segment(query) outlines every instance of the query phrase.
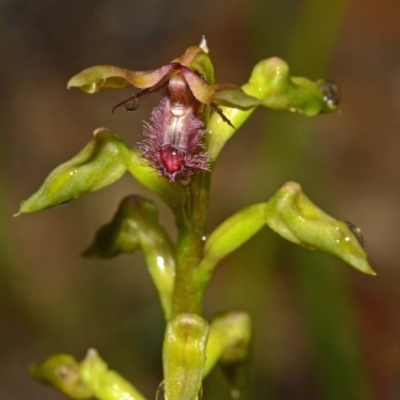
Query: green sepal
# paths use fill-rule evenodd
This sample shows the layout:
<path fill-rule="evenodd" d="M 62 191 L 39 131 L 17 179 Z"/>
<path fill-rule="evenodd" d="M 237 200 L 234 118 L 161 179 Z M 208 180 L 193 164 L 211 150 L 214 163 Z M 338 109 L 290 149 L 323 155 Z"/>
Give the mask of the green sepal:
<path fill-rule="evenodd" d="M 129 86 L 133 86 L 139 89 L 146 89 L 158 86 L 162 86 L 161 82 L 165 83 L 169 74 L 174 70 L 179 70 L 180 65 L 186 67 L 200 75 L 207 83 L 214 84 L 214 70 L 209 56 L 198 46 L 190 46 L 182 56 L 163 66 L 157 69 L 144 71 L 134 71 L 110 65 L 100 65 L 87 68 L 72 77 L 67 84 L 68 89 L 72 87 L 76 87 L 88 93 L 96 93 L 102 89 L 111 88 L 120 88 Z"/>
<path fill-rule="evenodd" d="M 34 212 L 57 206 L 73 200 L 87 193 L 98 190 L 115 182 L 124 174 L 131 160 L 131 151 L 117 135 L 104 128 L 99 128 L 94 132 L 93 139 L 83 150 L 70 160 L 62 164 L 52 171 L 38 191 L 25 201 L 21 203 L 21 207 L 19 213 L 27 213 Z"/>
<path fill-rule="evenodd" d="M 80 363 L 79 370 L 80 377 L 87 387 L 91 389 L 95 397 L 100 400 L 120 400 L 124 399 L 129 400 L 146 400 L 127 380 L 113 370 L 109 370 L 107 365 L 94 349 L 91 349 L 84 360 Z"/>
<path fill-rule="evenodd" d="M 168 322 L 164 339 L 163 350 L 164 386 L 165 399 L 174 400 L 197 400 L 201 387 L 204 369 L 206 354 L 206 345 L 208 333 L 208 324 L 204 319 L 197 315 L 193 314 L 179 314 L 172 320 Z"/>
<path fill-rule="evenodd" d="M 192 46 L 187 49 L 183 55 L 172 62 L 154 70 L 144 71 L 133 71 L 109 65 L 103 65 L 87 68 L 71 78 L 67 85 L 68 88 L 77 87 L 88 93 L 95 93 L 104 88 L 119 88 L 129 86 L 133 86 L 140 89 L 147 89 L 147 93 L 155 91 L 159 89 L 166 84 L 172 74 L 182 74 L 184 77 L 197 100 L 204 104 L 215 104 L 244 109 L 249 109 L 260 104 L 258 100 L 248 95 L 238 86 L 230 84 L 214 84 L 214 70 L 209 56 L 203 49 L 198 46 Z"/>
<path fill-rule="evenodd" d="M 163 81 L 163 80 L 174 68 L 174 64 L 168 64 L 157 69 L 145 71 L 133 71 L 110 65 L 102 65 L 90 67 L 73 76 L 69 81 L 67 85 L 68 89 L 75 87 L 79 88 L 85 92 L 91 94 L 96 93 L 102 89 L 113 88 L 120 88 L 129 86 L 133 86 L 140 89 L 146 89 L 154 86 Z"/>
<path fill-rule="evenodd" d="M 327 86 L 327 82 L 319 81 L 315 82 L 302 77 L 291 77 L 289 67 L 287 63 L 281 59 L 274 57 L 262 62 L 260 66 L 263 70 L 267 84 L 267 93 L 264 97 L 262 102 L 264 106 L 275 110 L 297 112 L 309 116 L 336 111 L 339 100 L 337 91 L 335 100 L 329 97 L 329 92 L 323 89 Z"/>
<path fill-rule="evenodd" d="M 270 199 L 266 205 L 266 211 L 265 216 L 267 225 L 280 235 L 290 241 L 311 249 L 317 249 L 335 256 L 362 272 L 373 275 L 376 275 L 368 262 L 363 239 L 360 230 L 347 222 L 334 219 L 321 210 L 308 199 L 302 191 L 300 185 L 294 182 L 288 182 Z"/>
<path fill-rule="evenodd" d="M 182 56 L 174 60 L 173 62 L 176 62 L 184 66 L 197 73 L 210 85 L 214 84 L 214 70 L 213 65 L 209 56 L 200 46 L 190 46 L 185 52 Z"/>
<path fill-rule="evenodd" d="M 169 236 L 165 230 L 158 222 L 158 209 L 153 202 L 136 195 L 132 195 L 123 199 L 112 221 L 100 229 L 93 242 L 83 255 L 90 257 L 108 258 L 124 252 L 132 252 L 141 247 L 146 257 L 147 266 L 160 296 L 167 320 L 170 316 L 171 310 L 171 299 L 173 291 L 175 272 L 174 246 Z"/>
<path fill-rule="evenodd" d="M 249 365 L 249 350 L 252 333 L 250 316 L 244 312 L 234 311 L 220 314 L 214 318 L 210 325 L 206 351 L 206 362 L 204 370 L 204 377 L 208 374 L 217 362 L 218 362 L 222 369 L 231 386 L 232 397 L 237 398 L 240 396 L 240 392 L 246 385 L 248 381 Z"/>
<path fill-rule="evenodd" d="M 258 99 L 245 93 L 239 86 L 232 84 L 220 84 L 210 85 L 205 81 L 196 73 L 188 69 L 183 69 L 182 73 L 192 92 L 198 101 L 204 104 L 215 104 L 228 107 L 246 110 L 253 108 L 261 104 Z"/>
<path fill-rule="evenodd" d="M 91 389 L 89 389 L 81 379 L 79 373 L 79 365 L 75 358 L 66 354 L 57 354 L 47 358 L 38 365 L 30 367 L 29 373 L 31 378 L 41 383 L 52 387 L 58 390 L 65 395 L 73 399 L 92 399 L 93 393 Z"/>
<path fill-rule="evenodd" d="M 197 100 L 204 104 L 217 104 L 223 106 L 240 108 L 241 109 L 251 109 L 261 103 L 255 98 L 246 94 L 239 86 L 231 84 L 214 84 L 214 69 L 209 55 L 200 46 L 190 46 L 181 57 L 173 61 L 189 69 L 182 68 L 182 73 L 189 86 Z"/>

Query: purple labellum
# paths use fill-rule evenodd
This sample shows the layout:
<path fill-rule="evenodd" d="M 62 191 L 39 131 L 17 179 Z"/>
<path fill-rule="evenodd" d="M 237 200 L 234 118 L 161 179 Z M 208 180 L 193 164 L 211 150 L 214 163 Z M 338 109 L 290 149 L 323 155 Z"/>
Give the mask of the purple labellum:
<path fill-rule="evenodd" d="M 163 90 L 163 97 L 160 103 L 152 112 L 150 123 L 144 123 L 144 138 L 139 146 L 143 158 L 163 176 L 171 181 L 188 179 L 195 171 L 208 170 L 208 156 L 204 152 L 204 145 L 201 140 L 205 133 L 202 122 L 196 115 L 200 104 L 194 97 L 182 75 L 178 74 L 171 76 L 167 88 Z"/>

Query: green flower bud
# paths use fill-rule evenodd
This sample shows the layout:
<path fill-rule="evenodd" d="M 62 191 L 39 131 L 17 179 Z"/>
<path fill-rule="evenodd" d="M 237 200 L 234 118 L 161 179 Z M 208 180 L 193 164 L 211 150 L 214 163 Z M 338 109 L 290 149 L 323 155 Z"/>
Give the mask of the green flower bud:
<path fill-rule="evenodd" d="M 248 82 L 242 86 L 243 92 L 250 98 L 241 100 L 241 107 L 225 107 L 225 103 L 221 101 L 219 111 L 212 114 L 207 128 L 211 134 L 209 138 L 208 153 L 213 163 L 224 145 L 252 113 L 257 105 L 263 105 L 274 110 L 296 112 L 309 116 L 336 111 L 340 101 L 340 93 L 338 87 L 332 82 L 325 80 L 312 81 L 301 77 L 291 77 L 288 64 L 276 56 L 259 62 L 254 68 Z M 229 92 L 221 92 L 219 96 L 223 97 Z M 249 107 L 245 107 L 245 101 L 249 101 Z"/>
<path fill-rule="evenodd" d="M 83 254 L 87 257 L 110 258 L 122 253 L 132 253 L 140 247 L 139 230 L 150 230 L 152 225 L 158 221 L 158 211 L 156 205 L 152 202 L 135 195 L 126 197 L 122 200 L 111 222 L 101 227 L 98 231 L 93 242 Z M 140 226 L 144 223 L 150 226 Z"/>
<path fill-rule="evenodd" d="M 286 239 L 311 249 L 317 249 L 332 254 L 360 271 L 368 274 L 375 275 L 375 273 L 369 265 L 364 247 L 362 236 L 359 229 L 346 222 L 334 219 L 325 213 L 312 203 L 303 193 L 299 184 L 292 182 L 288 182 L 270 199 L 266 205 L 266 222 L 270 228 Z"/>
<path fill-rule="evenodd" d="M 164 387 L 165 399 L 172 400 L 197 400 L 202 382 L 206 353 L 206 346 L 208 331 L 208 325 L 206 321 L 199 316 L 194 314 L 180 314 L 168 323 L 164 340 L 163 355 L 164 379 Z"/>
<path fill-rule="evenodd" d="M 91 399 L 94 393 L 82 381 L 79 375 L 79 366 L 76 360 L 72 356 L 64 354 L 58 354 L 47 358 L 37 366 L 32 366 L 29 371 L 30 376 L 35 380 L 43 384 L 53 387 L 72 399 Z"/>
<path fill-rule="evenodd" d="M 104 128 L 100 128 L 94 131 L 94 138 L 83 150 L 70 160 L 62 164 L 52 171 L 39 190 L 28 199 L 21 203 L 21 207 L 19 213 L 26 213 L 35 212 L 66 203 L 81 196 L 86 193 L 93 192 L 111 184 L 118 180 L 125 172 L 131 159 L 132 155 L 130 150 L 117 135 Z"/>
<path fill-rule="evenodd" d="M 267 93 L 263 100 L 263 105 L 269 108 L 280 111 L 285 111 L 298 112 L 307 116 L 313 116 L 322 113 L 326 113 L 336 111 L 340 98 L 339 91 L 337 87 L 334 83 L 322 80 L 315 82 L 302 77 L 291 77 L 288 64 L 284 61 L 276 57 L 263 61 L 258 65 L 262 68 L 267 85 Z M 332 94 L 335 86 L 335 95 Z"/>
<path fill-rule="evenodd" d="M 91 348 L 86 357 L 81 363 L 79 367 L 79 373 L 82 381 L 92 390 L 95 397 L 100 400 L 145 400 L 145 398 L 124 378 L 115 372 L 116 371 L 109 370 L 107 364 L 101 358 L 95 350 Z"/>
<path fill-rule="evenodd" d="M 204 377 L 208 374 L 218 361 L 231 386 L 231 394 L 233 398 L 238 398 L 240 394 L 240 390 L 247 384 L 248 378 L 248 372 L 249 346 L 251 338 L 251 323 L 249 315 L 247 313 L 235 311 L 236 312 L 228 312 L 217 316 L 210 325 L 209 335 L 207 343 L 206 354 L 206 362 L 204 370 Z"/>
<path fill-rule="evenodd" d="M 100 228 L 92 245 L 84 252 L 84 256 L 95 257 L 108 258 L 124 252 L 132 252 L 141 247 L 145 254 L 148 268 L 154 282 L 158 290 L 167 320 L 170 316 L 171 308 L 171 300 L 173 291 L 175 272 L 175 267 L 174 248 L 173 243 L 164 229 L 158 222 L 158 211 L 156 206 L 152 201 L 133 195 L 123 199 L 112 221 L 108 224 Z"/>

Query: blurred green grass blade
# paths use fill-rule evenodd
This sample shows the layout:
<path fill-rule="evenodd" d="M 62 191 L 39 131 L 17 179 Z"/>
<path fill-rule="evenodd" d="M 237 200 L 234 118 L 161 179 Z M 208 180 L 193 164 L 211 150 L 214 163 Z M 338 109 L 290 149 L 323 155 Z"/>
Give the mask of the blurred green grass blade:
<path fill-rule="evenodd" d="M 296 248 L 293 265 L 301 265 L 296 274 L 298 283 L 306 304 L 306 314 L 310 337 L 316 363 L 315 369 L 318 373 L 318 377 L 325 399 L 358 400 L 366 400 L 370 398 L 367 381 L 364 374 L 356 329 L 356 324 L 351 304 L 350 288 L 346 280 L 346 272 L 342 270 L 332 271 L 320 266 L 332 262 L 321 255 L 308 256 Z M 318 74 L 324 75 L 333 51 L 347 8 L 350 4 L 350 0 L 333 0 L 322 2 L 315 0 L 308 0 L 304 2 L 300 17 L 294 30 L 292 39 L 288 51 L 288 59 L 292 67 L 297 73 Z M 304 163 L 305 154 L 300 154 L 293 160 L 296 165 Z M 303 130 L 309 130 L 308 121 L 304 121 Z M 314 173 L 314 185 L 321 181 Z"/>
<path fill-rule="evenodd" d="M 335 262 L 320 254 L 313 254 L 312 258 L 302 250 L 296 249 L 293 255 L 294 259 L 292 271 L 299 291 L 298 295 L 302 304 L 308 327 L 309 341 L 312 345 L 313 351 L 314 370 L 318 378 L 322 394 L 322 398 L 326 400 L 366 400 L 371 398 L 362 360 L 360 353 L 355 308 L 349 287 L 348 274 L 338 267 Z"/>
<path fill-rule="evenodd" d="M 350 0 L 328 0 L 324 1 L 316 0 L 305 0 L 299 17 L 295 25 L 292 37 L 288 49 L 287 56 L 289 64 L 293 70 L 295 70 L 297 75 L 304 73 L 320 75 L 317 78 L 323 77 L 326 72 L 333 51 L 337 42 L 341 27 L 350 2 Z"/>

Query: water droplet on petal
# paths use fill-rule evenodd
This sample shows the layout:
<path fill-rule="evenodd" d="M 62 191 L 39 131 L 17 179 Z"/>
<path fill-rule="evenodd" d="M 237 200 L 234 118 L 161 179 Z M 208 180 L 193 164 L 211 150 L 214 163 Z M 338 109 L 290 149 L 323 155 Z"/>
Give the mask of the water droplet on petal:
<path fill-rule="evenodd" d="M 158 387 L 156 394 L 156 400 L 165 400 L 165 394 L 164 385 L 164 381 L 162 381 Z"/>
<path fill-rule="evenodd" d="M 135 111 L 139 108 L 140 104 L 140 102 L 138 98 L 134 96 L 129 101 L 128 100 L 124 106 L 125 110 L 129 112 Z"/>
<path fill-rule="evenodd" d="M 336 109 L 340 103 L 341 97 L 340 89 L 339 89 L 338 85 L 333 82 L 329 80 L 319 80 L 317 83 L 323 95 L 323 99 L 328 106 L 328 107 L 332 109 Z"/>
<path fill-rule="evenodd" d="M 366 246 L 365 245 L 365 240 L 362 234 L 361 229 L 357 227 L 353 224 L 347 221 L 345 221 L 345 222 L 347 226 L 362 248 L 365 250 Z"/>

